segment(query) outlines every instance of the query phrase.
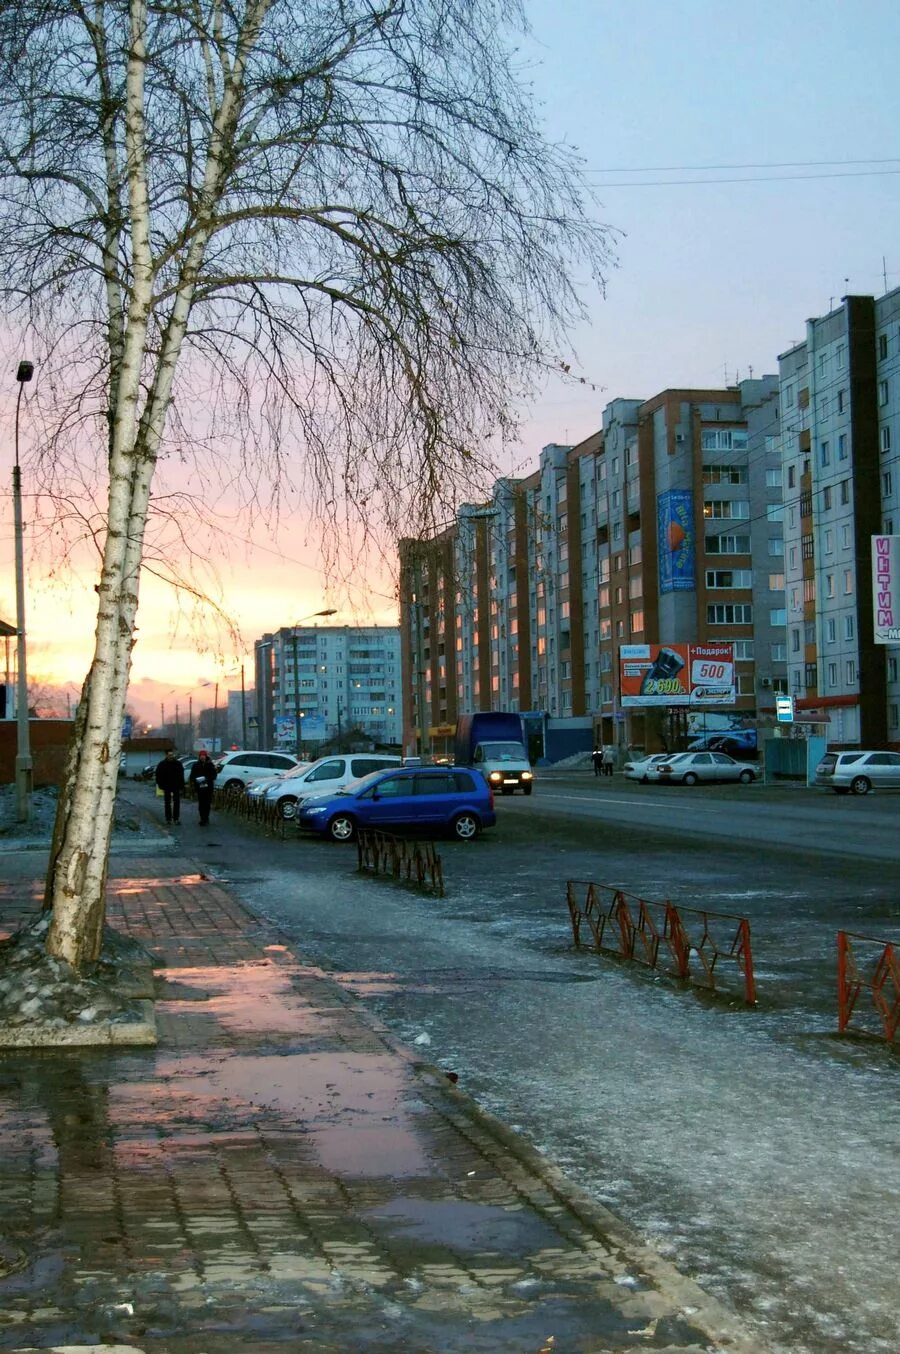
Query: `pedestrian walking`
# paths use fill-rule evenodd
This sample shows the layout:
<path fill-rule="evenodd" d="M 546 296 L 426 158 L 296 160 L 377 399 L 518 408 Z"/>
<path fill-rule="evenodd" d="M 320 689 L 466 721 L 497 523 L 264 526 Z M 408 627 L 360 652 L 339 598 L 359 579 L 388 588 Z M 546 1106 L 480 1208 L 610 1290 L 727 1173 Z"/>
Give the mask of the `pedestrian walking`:
<path fill-rule="evenodd" d="M 191 769 L 189 779 L 197 796 L 200 826 L 208 825 L 214 784 L 218 770 L 205 749 L 200 749 L 198 757 Z"/>
<path fill-rule="evenodd" d="M 156 785 L 163 791 L 166 822 L 178 825 L 180 821 L 180 804 L 185 781 L 183 763 L 175 757 L 174 749 L 169 749 L 156 768 L 155 775 Z"/>
<path fill-rule="evenodd" d="M 612 777 L 615 760 L 615 749 L 610 745 L 604 748 L 602 752 L 602 771 L 604 776 Z"/>
<path fill-rule="evenodd" d="M 600 776 L 602 771 L 603 747 L 598 745 L 591 754 L 593 769 L 595 777 Z"/>

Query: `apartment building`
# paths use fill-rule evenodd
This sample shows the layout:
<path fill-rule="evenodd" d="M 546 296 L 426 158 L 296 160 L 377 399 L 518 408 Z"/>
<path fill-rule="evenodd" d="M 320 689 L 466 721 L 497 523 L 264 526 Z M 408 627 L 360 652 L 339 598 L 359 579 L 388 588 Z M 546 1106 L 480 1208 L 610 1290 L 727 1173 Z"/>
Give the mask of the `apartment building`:
<path fill-rule="evenodd" d="M 399 744 L 401 733 L 400 675 L 400 633 L 398 627 L 300 626 L 284 627 L 255 641 L 256 699 L 260 746 L 267 749 L 282 745 L 293 748 L 297 721 L 301 727 L 301 743 L 311 747 L 355 728 L 377 743 Z"/>
<path fill-rule="evenodd" d="M 571 734 L 571 747 L 590 745 L 592 739 L 644 745 L 653 740 L 642 712 L 622 709 L 619 699 L 619 648 L 627 643 L 734 641 L 738 663 L 738 709 L 749 717 L 774 706 L 774 692 L 786 688 L 781 466 L 778 433 L 778 377 L 770 376 L 723 390 L 668 390 L 648 401 L 616 399 L 606 407 L 601 428 L 577 446 L 548 445 L 531 477 L 498 480 L 488 503 L 462 506 L 453 527 L 431 541 L 403 541 L 401 548 L 401 612 L 405 740 L 412 747 L 419 729 L 440 748 L 461 710 L 506 709 L 537 713 Z M 677 527 L 684 545 L 674 577 L 670 551 L 658 547 Z"/>
<path fill-rule="evenodd" d="M 900 532 L 900 484 L 897 464 L 900 436 L 900 288 L 878 298 L 848 295 L 830 314 L 807 321 L 805 340 L 778 357 L 782 422 L 781 445 L 785 481 L 785 566 L 789 683 L 797 708 L 809 717 L 821 713 L 830 743 L 877 747 L 900 740 L 900 649 L 874 643 L 871 536 Z"/>

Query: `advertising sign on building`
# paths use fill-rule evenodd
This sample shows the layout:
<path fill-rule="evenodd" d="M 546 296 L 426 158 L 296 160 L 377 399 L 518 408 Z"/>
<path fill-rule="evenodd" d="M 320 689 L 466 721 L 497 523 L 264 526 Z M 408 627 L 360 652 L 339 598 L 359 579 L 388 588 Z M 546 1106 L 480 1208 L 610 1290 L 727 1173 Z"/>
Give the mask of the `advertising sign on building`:
<path fill-rule="evenodd" d="M 657 514 L 659 590 L 661 594 L 677 591 L 695 591 L 695 531 L 693 513 L 693 498 L 691 490 L 670 490 L 658 495 Z"/>
<path fill-rule="evenodd" d="M 900 535 L 874 535 L 872 539 L 873 600 L 874 620 L 874 643 L 884 645 L 900 645 Z"/>
<path fill-rule="evenodd" d="M 620 681 L 621 703 L 623 707 L 673 706 L 703 707 L 733 705 L 736 698 L 733 645 L 729 643 L 710 644 L 624 645 L 620 646 Z"/>

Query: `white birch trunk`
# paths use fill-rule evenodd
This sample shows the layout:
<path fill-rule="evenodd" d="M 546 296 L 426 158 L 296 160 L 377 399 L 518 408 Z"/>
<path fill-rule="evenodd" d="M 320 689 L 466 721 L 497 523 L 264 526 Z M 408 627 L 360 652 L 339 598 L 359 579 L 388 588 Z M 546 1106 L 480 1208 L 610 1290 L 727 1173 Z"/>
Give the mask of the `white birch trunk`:
<path fill-rule="evenodd" d="M 49 952 L 78 968 L 97 960 L 102 942 L 108 852 L 113 820 L 121 736 L 137 613 L 140 571 L 153 476 L 175 374 L 202 263 L 222 189 L 223 151 L 236 126 L 247 56 L 256 40 L 270 0 L 261 0 L 249 12 L 233 65 L 227 72 L 221 103 L 213 111 L 213 126 L 205 169 L 200 220 L 187 250 L 146 405 L 139 415 L 141 380 L 153 293 L 153 268 L 144 148 L 144 79 L 146 14 L 144 0 L 131 0 L 132 38 L 126 89 L 126 141 L 133 275 L 114 397 L 110 445 L 108 527 L 98 588 L 99 602 L 94 654 L 84 695 L 87 707 L 71 775 L 62 798 L 48 875 L 47 901 L 54 911 L 47 943 Z"/>

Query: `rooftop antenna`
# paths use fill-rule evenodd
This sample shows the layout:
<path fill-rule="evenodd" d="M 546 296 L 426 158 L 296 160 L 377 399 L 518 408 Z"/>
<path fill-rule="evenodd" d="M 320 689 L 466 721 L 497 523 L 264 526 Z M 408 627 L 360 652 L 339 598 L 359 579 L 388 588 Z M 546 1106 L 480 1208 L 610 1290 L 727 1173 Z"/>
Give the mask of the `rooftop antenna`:
<path fill-rule="evenodd" d="M 752 382 L 753 376 L 753 369 L 752 364 L 748 364 L 749 378 Z"/>
<path fill-rule="evenodd" d="M 888 286 L 886 263 L 886 258 L 883 254 L 882 260 L 883 278 L 884 290 L 887 294 Z"/>

